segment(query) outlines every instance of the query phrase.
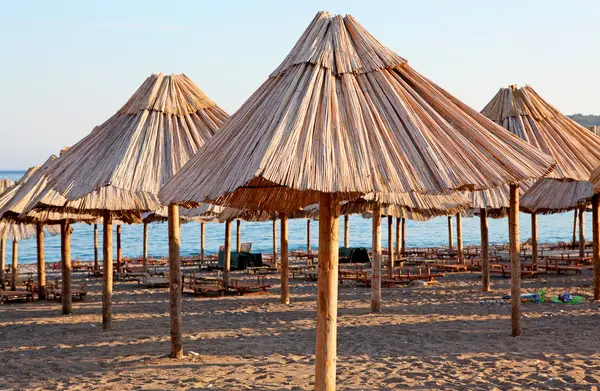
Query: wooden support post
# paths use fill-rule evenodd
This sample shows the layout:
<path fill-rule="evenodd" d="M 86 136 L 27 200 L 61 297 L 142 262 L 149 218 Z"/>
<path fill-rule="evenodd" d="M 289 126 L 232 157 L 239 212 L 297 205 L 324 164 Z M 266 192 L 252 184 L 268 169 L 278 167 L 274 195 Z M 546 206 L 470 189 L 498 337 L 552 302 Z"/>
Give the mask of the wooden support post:
<path fill-rule="evenodd" d="M 236 221 L 236 251 L 239 252 L 241 251 L 241 221 L 242 220 L 238 219 Z"/>
<path fill-rule="evenodd" d="M 170 336 L 171 342 L 170 357 L 174 359 L 183 359 L 182 331 L 181 294 L 182 290 L 182 281 L 180 261 L 180 246 L 181 242 L 180 233 L 180 225 L 179 206 L 175 204 L 170 204 L 168 208 L 168 227 L 169 249 L 169 266 L 170 288 Z"/>
<path fill-rule="evenodd" d="M 320 197 L 319 226 L 319 246 L 317 310 L 316 359 L 315 368 L 315 391 L 335 391 L 336 387 L 337 339 L 337 311 L 338 289 L 338 257 L 339 235 L 339 222 L 340 206 L 334 195 L 322 193 Z"/>
<path fill-rule="evenodd" d="M 371 296 L 371 312 L 380 312 L 381 302 L 381 204 L 375 203 L 373 207 L 372 220 L 372 267 Z"/>
<path fill-rule="evenodd" d="M 225 235 L 224 258 L 224 263 L 222 273 L 223 271 L 223 278 L 225 286 L 229 286 L 229 274 L 231 262 L 231 226 L 232 220 L 228 219 L 225 223 Z"/>
<path fill-rule="evenodd" d="M 464 264 L 463 244 L 462 229 L 462 217 L 460 213 L 460 212 L 456 214 L 456 219 L 457 241 L 457 255 L 458 263 L 460 264 Z"/>
<path fill-rule="evenodd" d="M 71 314 L 72 310 L 72 273 L 70 236 L 71 238 L 71 227 L 68 220 L 63 220 L 61 223 L 61 249 L 62 271 L 62 291 L 61 295 L 62 303 L 62 313 L 66 315 Z"/>
<path fill-rule="evenodd" d="M 390 278 L 393 276 L 394 259 L 394 255 L 393 230 L 393 218 L 392 216 L 388 216 L 387 221 L 388 219 L 388 273 L 387 273 Z"/>
<path fill-rule="evenodd" d="M 99 270 L 99 258 L 98 237 L 98 225 L 94 224 L 93 234 L 94 250 L 94 271 L 96 274 Z"/>
<path fill-rule="evenodd" d="M 37 263 L 38 279 L 37 283 L 38 287 L 38 297 L 41 301 L 46 298 L 45 292 L 46 284 L 45 254 L 44 245 L 44 227 L 42 223 L 37 223 L 36 226 L 37 253 Z"/>
<path fill-rule="evenodd" d="M 143 261 L 143 267 L 144 271 L 148 271 L 148 223 L 144 221 L 143 226 L 143 255 L 142 253 Z"/>
<path fill-rule="evenodd" d="M 584 217 L 585 207 L 581 207 L 579 210 L 579 256 L 584 257 L 585 255 L 585 219 Z"/>
<path fill-rule="evenodd" d="M 344 247 L 347 248 L 349 247 L 349 217 L 348 215 L 344 215 Z"/>
<path fill-rule="evenodd" d="M 11 276 L 11 291 L 15 291 L 16 289 L 17 280 L 18 264 L 18 242 L 17 240 L 13 240 L 12 251 L 12 255 Z"/>
<path fill-rule="evenodd" d="M 452 216 L 448 216 L 448 233 L 449 251 L 450 251 L 454 248 L 453 241 L 453 235 L 452 220 Z"/>
<path fill-rule="evenodd" d="M 5 283 L 6 254 L 6 240 L 4 239 L 0 239 L 0 281 L 1 289 L 4 290 L 6 281 Z"/>
<path fill-rule="evenodd" d="M 395 253 L 397 258 L 399 258 L 402 256 L 400 248 L 401 244 L 401 218 L 396 218 L 396 228 L 395 235 L 396 233 L 395 242 Z"/>
<path fill-rule="evenodd" d="M 121 238 L 121 224 L 117 225 L 116 234 L 117 257 L 117 271 L 118 273 L 122 272 L 122 257 Z"/>
<path fill-rule="evenodd" d="M 511 284 L 511 299 L 512 311 L 511 315 L 512 325 L 512 336 L 515 337 L 521 335 L 521 273 L 520 250 L 519 221 L 519 186 L 511 183 L 510 188 L 509 234 L 510 250 Z"/>
<path fill-rule="evenodd" d="M 310 223 L 311 225 L 310 219 L 307 219 L 307 254 L 311 254 L 312 253 L 310 235 Z"/>
<path fill-rule="evenodd" d="M 593 299 L 596 301 L 600 300 L 600 194 L 595 194 L 592 198 L 592 210 L 593 218 L 592 225 L 593 247 Z"/>
<path fill-rule="evenodd" d="M 277 248 L 277 234 L 276 223 L 276 219 L 274 219 L 273 222 L 273 267 L 276 268 L 278 267 Z"/>
<path fill-rule="evenodd" d="M 481 244 L 481 252 L 482 274 L 482 292 L 490 292 L 490 282 L 489 259 L 489 248 L 488 225 L 487 210 L 484 208 L 480 208 L 480 222 Z"/>
<path fill-rule="evenodd" d="M 572 243 L 572 247 L 575 248 L 577 240 L 577 225 L 578 209 L 575 209 L 574 212 L 573 230 Z"/>
<path fill-rule="evenodd" d="M 532 265 L 536 271 L 537 270 L 538 260 L 538 233 L 537 214 L 532 212 L 531 217 L 531 227 L 532 249 Z"/>
<path fill-rule="evenodd" d="M 206 223 L 202 222 L 200 224 L 200 252 L 201 262 L 204 262 L 205 250 L 205 224 Z"/>
<path fill-rule="evenodd" d="M 401 225 L 402 227 L 402 239 L 401 250 L 401 254 L 406 252 L 406 220 L 403 216 Z"/>
<path fill-rule="evenodd" d="M 112 217 L 110 211 L 104 211 L 103 216 L 103 283 L 102 306 L 102 314 L 103 330 L 106 331 L 111 330 L 112 326 L 112 301 L 113 279 L 113 262 L 112 239 Z"/>
<path fill-rule="evenodd" d="M 290 304 L 289 281 L 289 274 L 288 251 L 288 216 L 284 213 L 280 213 L 279 218 L 280 218 L 281 238 L 281 269 L 280 273 L 281 277 L 280 279 L 281 283 L 281 304 Z"/>

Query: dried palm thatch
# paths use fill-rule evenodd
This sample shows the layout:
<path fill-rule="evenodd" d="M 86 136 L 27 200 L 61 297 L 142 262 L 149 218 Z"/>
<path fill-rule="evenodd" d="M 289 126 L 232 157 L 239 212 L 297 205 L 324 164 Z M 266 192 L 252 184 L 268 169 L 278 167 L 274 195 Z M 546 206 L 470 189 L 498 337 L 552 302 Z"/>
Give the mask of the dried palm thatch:
<path fill-rule="evenodd" d="M 592 171 L 600 165 L 600 137 L 596 135 L 567 117 L 545 101 L 529 86 L 518 88 L 515 84 L 506 88 L 502 88 L 480 113 L 484 115 L 545 153 L 554 157 L 557 163 L 555 170 L 551 172 L 548 178 L 563 180 L 588 181 Z"/>
<path fill-rule="evenodd" d="M 67 151 L 48 168 L 46 173 L 52 180 L 50 187 L 72 204 L 67 205 L 59 199 L 48 197 L 42 201 L 42 207 L 68 207 L 77 210 L 95 213 L 99 211 L 134 211 L 138 213 L 160 209 L 161 205 L 157 195 L 159 190 L 220 127 L 229 116 L 212 101 L 185 75 L 152 74 L 118 112 Z"/>
<path fill-rule="evenodd" d="M 205 203 L 199 207 L 190 209 L 182 208 L 180 210 L 180 219 L 182 223 L 193 222 L 209 222 L 218 221 L 218 215 L 222 212 L 224 208 L 216 205 Z M 143 216 L 143 223 L 166 222 L 168 219 L 168 207 L 163 207 L 157 211 L 145 213 Z"/>
<path fill-rule="evenodd" d="M 551 179 L 543 179 L 536 182 L 525 194 L 522 198 L 520 206 L 522 211 L 529 213 L 549 214 L 565 212 L 587 206 L 594 193 L 592 183 L 585 181 L 570 181 L 568 182 Z"/>
<path fill-rule="evenodd" d="M 278 212 L 270 211 L 248 210 L 244 210 L 228 207 L 224 207 L 218 216 L 218 220 L 221 222 L 238 219 L 246 221 L 257 222 L 262 222 L 276 220 L 280 217 Z M 291 219 L 304 218 L 314 218 L 316 219 L 314 211 L 304 208 L 291 213 L 287 213 L 287 218 Z M 318 203 L 316 206 L 316 216 L 318 216 Z M 312 205 L 313 209 L 316 205 Z"/>
<path fill-rule="evenodd" d="M 594 125 L 595 126 L 590 126 L 589 128 L 592 132 L 593 133 L 599 136 L 600 136 L 600 126 Z"/>
<path fill-rule="evenodd" d="M 44 169 L 53 163 L 56 158 L 53 154 L 42 166 L 36 166 L 29 169 L 19 181 L 0 196 L 0 218 L 18 223 L 25 223 L 32 224 L 40 222 L 51 225 L 57 224 L 66 219 L 73 221 L 93 222 L 96 218 L 88 214 L 80 214 L 75 211 L 69 212 L 37 211 L 30 208 L 36 204 L 39 195 L 44 194 L 61 199 L 63 203 L 67 201 L 57 193 L 48 188 L 48 178 L 44 174 Z"/>
<path fill-rule="evenodd" d="M 0 179 L 0 194 L 2 194 L 9 188 L 14 185 L 15 182 L 12 180 L 4 178 L 5 179 Z"/>
<path fill-rule="evenodd" d="M 192 207 L 204 201 L 245 209 L 292 211 L 317 202 L 320 193 L 336 193 L 339 200 L 348 200 L 369 192 L 388 193 L 445 193 L 452 190 L 483 189 L 543 176 L 551 170 L 554 163 L 552 159 L 510 134 L 458 100 L 411 68 L 404 59 L 382 45 L 351 16 L 342 17 L 319 12 L 285 60 L 224 126 L 160 192 L 161 200 L 166 203 L 179 203 Z"/>
<path fill-rule="evenodd" d="M 486 209 L 488 217 L 497 219 L 507 217 L 508 215 L 510 204 L 510 192 L 508 184 L 496 188 L 466 193 L 466 196 L 470 198 L 474 207 L 463 214 L 468 217 L 477 216 L 479 215 L 480 209 Z M 531 187 L 534 181 L 524 181 L 519 184 L 519 193 L 521 198 L 527 190 Z"/>

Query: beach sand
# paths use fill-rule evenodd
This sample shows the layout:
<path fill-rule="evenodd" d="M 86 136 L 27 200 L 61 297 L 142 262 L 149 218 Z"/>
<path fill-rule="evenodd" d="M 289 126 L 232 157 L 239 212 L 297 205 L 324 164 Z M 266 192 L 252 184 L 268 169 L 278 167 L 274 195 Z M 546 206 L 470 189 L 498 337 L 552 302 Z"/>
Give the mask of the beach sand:
<path fill-rule="evenodd" d="M 166 289 L 142 289 L 134 282 L 116 282 L 114 289 L 114 331 L 101 331 L 101 280 L 87 280 L 91 291 L 84 302 L 74 301 L 73 315 L 60 315 L 60 303 L 47 301 L 0 305 L 0 390 L 311 390 L 313 385 L 316 309 L 316 283 L 292 279 L 292 305 L 280 305 L 277 286 L 269 294 L 212 298 L 202 298 L 184 294 L 183 313 L 185 359 L 177 361 L 168 358 L 169 342 L 168 293 Z M 351 285 L 340 287 L 338 333 L 338 390 L 455 389 L 485 390 L 566 389 L 593 389 L 600 384 L 599 306 L 590 300 L 591 272 L 579 277 L 547 275 L 535 281 L 523 281 L 524 292 L 540 286 L 553 295 L 566 291 L 586 296 L 586 303 L 572 306 L 548 303 L 523 305 L 523 337 L 510 337 L 510 305 L 495 302 L 510 291 L 507 279 L 493 279 L 493 293 L 482 294 L 478 273 L 446 275 L 437 286 L 422 288 L 403 287 L 383 290 L 382 314 L 369 314 L 370 289 Z M 279 281 L 275 276 L 267 276 L 275 284 Z"/>

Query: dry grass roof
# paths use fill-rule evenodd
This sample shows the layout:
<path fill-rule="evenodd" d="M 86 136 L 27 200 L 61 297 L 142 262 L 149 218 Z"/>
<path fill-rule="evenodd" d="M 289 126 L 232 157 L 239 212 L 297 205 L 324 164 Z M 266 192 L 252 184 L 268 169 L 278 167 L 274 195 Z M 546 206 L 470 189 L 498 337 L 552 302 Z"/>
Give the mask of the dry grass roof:
<path fill-rule="evenodd" d="M 31 207 L 36 204 L 38 196 L 47 193 L 59 199 L 64 203 L 66 200 L 57 193 L 48 188 L 48 178 L 44 174 L 44 169 L 53 163 L 56 158 L 53 154 L 42 166 L 36 166 L 31 168 L 11 187 L 0 196 L 0 218 L 19 223 L 29 223 L 31 224 L 41 222 L 45 224 L 58 224 L 65 219 L 69 219 L 73 221 L 83 221 L 90 222 L 96 218 L 88 214 L 32 210 Z"/>
<path fill-rule="evenodd" d="M 2 194 L 9 188 L 14 185 L 15 182 L 12 180 L 5 178 L 4 179 L 0 179 L 0 194 Z"/>
<path fill-rule="evenodd" d="M 556 159 L 557 164 L 555 170 L 547 177 L 562 180 L 572 180 L 587 181 L 593 169 L 600 165 L 600 137 L 567 117 L 545 101 L 529 86 L 519 88 L 514 85 L 500 90 L 481 112 L 484 115 L 543 152 L 552 156 Z"/>
<path fill-rule="evenodd" d="M 209 222 L 218 221 L 218 215 L 222 212 L 224 208 L 214 205 L 205 203 L 199 207 L 190 209 L 184 208 L 180 208 L 180 220 L 185 223 L 194 221 L 195 222 Z M 164 207 L 154 212 L 148 212 L 143 215 L 143 223 L 166 222 L 168 219 L 168 207 Z"/>
<path fill-rule="evenodd" d="M 503 218 L 509 215 L 508 214 L 510 205 L 510 190 L 508 185 L 505 185 L 495 188 L 466 193 L 466 195 L 472 202 L 472 209 L 468 214 L 468 216 L 479 215 L 479 209 L 487 209 L 488 217 L 495 218 Z M 519 184 L 519 193 L 521 197 L 525 194 L 535 181 L 524 181 Z"/>
<path fill-rule="evenodd" d="M 411 68 L 405 60 L 381 44 L 351 16 L 333 16 L 326 12 L 319 12 L 284 61 L 223 127 L 160 192 L 161 201 L 193 205 L 207 200 L 239 208 L 291 211 L 316 202 L 320 192 L 337 193 L 341 201 L 372 192 L 385 193 L 445 193 L 452 190 L 483 189 L 543 176 L 551 170 L 553 160 L 490 121 Z"/>
<path fill-rule="evenodd" d="M 529 213 L 535 213 L 548 214 L 564 212 L 586 206 L 594 193 L 592 183 L 585 181 L 562 181 L 551 179 L 543 179 L 536 182 L 525 194 L 520 201 L 520 210 Z"/>
<path fill-rule="evenodd" d="M 185 75 L 152 74 L 118 112 L 63 154 L 47 171 L 47 175 L 52 178 L 51 187 L 68 200 L 78 202 L 74 206 L 81 211 L 93 211 L 108 210 L 112 211 L 131 210 L 138 212 L 157 210 L 161 207 L 157 194 L 160 189 L 221 126 L 229 115 L 212 101 Z M 61 202 L 50 197 L 44 203 L 51 206 L 62 207 Z"/>

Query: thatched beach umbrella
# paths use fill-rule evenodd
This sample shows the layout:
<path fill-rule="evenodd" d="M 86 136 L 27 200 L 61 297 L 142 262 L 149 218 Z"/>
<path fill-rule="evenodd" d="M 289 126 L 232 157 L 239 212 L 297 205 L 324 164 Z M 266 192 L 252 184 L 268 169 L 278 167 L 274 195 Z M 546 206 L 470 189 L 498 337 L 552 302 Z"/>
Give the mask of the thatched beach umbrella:
<path fill-rule="evenodd" d="M 239 208 L 292 212 L 306 205 L 320 202 L 316 372 L 315 389 L 335 390 L 337 299 L 337 272 L 340 202 L 368 193 L 444 193 L 454 190 L 477 190 L 542 176 L 552 169 L 553 160 L 491 122 L 412 69 L 404 59 L 382 45 L 351 16 L 342 17 L 319 12 L 284 61 L 223 127 L 161 191 L 161 199 L 177 214 L 177 204 L 193 206 L 208 201 Z M 177 259 L 178 242 L 175 235 L 169 243 Z M 376 265 L 381 255 L 376 247 L 374 256 Z M 176 347 L 181 343 L 181 339 L 172 341 Z"/>
<path fill-rule="evenodd" d="M 70 314 L 72 310 L 71 281 L 70 236 L 71 231 L 69 226 L 71 222 L 83 221 L 88 223 L 97 220 L 94 216 L 76 213 L 51 212 L 47 211 L 41 212 L 29 210 L 30 205 L 38 196 L 47 190 L 48 178 L 44 174 L 46 168 L 53 163 L 56 158 L 53 154 L 42 166 L 30 168 L 18 182 L 0 197 L 0 217 L 5 220 L 21 223 L 31 224 L 36 233 L 37 241 L 37 262 L 38 292 L 39 298 L 45 298 L 46 273 L 45 268 L 44 239 L 44 231 L 50 228 L 53 233 L 61 232 L 62 293 L 61 297 L 63 314 Z M 56 226 L 60 226 L 60 230 L 56 230 Z"/>
<path fill-rule="evenodd" d="M 480 113 L 484 115 L 545 153 L 554 157 L 557 163 L 555 170 L 542 180 L 551 183 L 544 186 L 565 186 L 556 184 L 557 181 L 587 181 L 594 169 L 600 165 L 600 137 L 565 116 L 545 101 L 529 86 L 518 88 L 515 84 L 506 88 L 502 88 Z M 519 242 L 515 241 L 516 248 L 512 249 L 511 261 L 513 292 L 513 303 L 520 302 L 516 285 L 520 285 L 520 265 Z M 530 210 L 541 210 L 550 205 L 537 204 L 530 206 Z M 537 232 L 537 218 L 535 212 L 532 216 L 533 232 Z M 510 215 L 511 226 L 518 227 L 518 213 L 513 216 L 517 221 L 513 221 Z M 532 239 L 535 243 L 534 250 L 537 251 L 537 235 L 532 235 Z M 547 200 L 551 197 L 542 198 L 536 197 L 542 201 Z M 566 186 L 579 186 L 574 183 Z"/>
<path fill-rule="evenodd" d="M 41 199 L 37 207 L 50 208 L 74 209 L 103 217 L 104 232 L 103 330 L 111 329 L 112 311 L 111 307 L 112 287 L 112 218 L 124 220 L 133 216 L 141 219 L 141 213 L 158 210 L 162 207 L 157 195 L 159 190 L 220 127 L 229 116 L 210 99 L 185 75 L 152 74 L 118 112 L 67 151 L 47 171 L 52 180 L 52 188 L 67 199 L 67 203 L 49 199 Z M 170 267 L 171 291 L 174 296 L 181 295 L 181 274 L 178 262 Z M 173 221 L 179 223 L 179 217 Z"/>

